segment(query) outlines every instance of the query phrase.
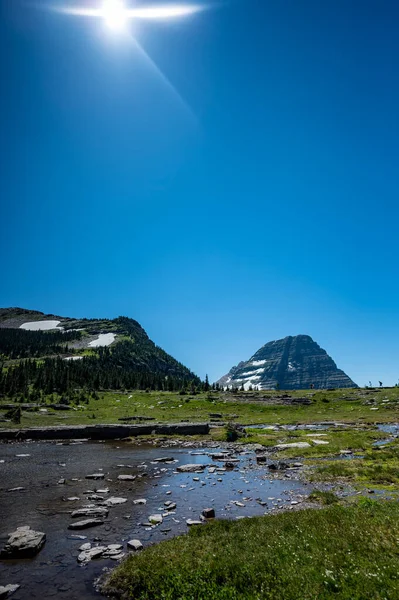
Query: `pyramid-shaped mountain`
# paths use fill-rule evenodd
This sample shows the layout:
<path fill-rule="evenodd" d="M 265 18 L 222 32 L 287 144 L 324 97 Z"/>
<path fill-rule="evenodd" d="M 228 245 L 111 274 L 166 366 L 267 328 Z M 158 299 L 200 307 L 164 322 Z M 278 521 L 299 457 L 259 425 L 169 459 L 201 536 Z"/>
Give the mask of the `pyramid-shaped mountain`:
<path fill-rule="evenodd" d="M 345 388 L 358 387 L 343 371 L 339 369 L 331 357 L 308 335 L 300 335 L 296 336 L 289 336 L 283 339 L 269 342 L 262 347 L 247 361 L 241 362 L 217 382 L 224 387 L 243 387 L 247 390 L 250 388 L 264 390 L 279 388 L 287 390 L 317 388 L 315 389 L 332 388 Z"/>

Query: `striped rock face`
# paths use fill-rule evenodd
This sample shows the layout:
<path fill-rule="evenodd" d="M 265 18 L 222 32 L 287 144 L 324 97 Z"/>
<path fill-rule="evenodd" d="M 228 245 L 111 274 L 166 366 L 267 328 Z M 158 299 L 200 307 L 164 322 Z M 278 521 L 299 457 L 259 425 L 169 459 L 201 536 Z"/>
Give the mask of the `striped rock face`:
<path fill-rule="evenodd" d="M 285 390 L 301 389 L 348 388 L 358 387 L 343 371 L 339 369 L 333 360 L 309 335 L 299 335 L 294 337 L 290 336 L 280 340 L 269 342 L 261 348 L 247 361 L 240 362 L 237 366 L 233 367 L 227 375 L 219 379 L 218 383 L 225 388 L 237 388 L 266 390 L 279 388 Z"/>

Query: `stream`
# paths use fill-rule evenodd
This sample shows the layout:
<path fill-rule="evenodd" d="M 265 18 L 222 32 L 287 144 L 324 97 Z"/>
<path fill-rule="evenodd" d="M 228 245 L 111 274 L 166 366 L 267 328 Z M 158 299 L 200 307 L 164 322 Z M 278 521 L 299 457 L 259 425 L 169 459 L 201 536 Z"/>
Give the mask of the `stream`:
<path fill-rule="evenodd" d="M 212 458 L 212 454 L 224 452 L 226 447 L 194 448 L 187 444 L 171 448 L 140 446 L 120 441 L 106 442 L 72 441 L 68 442 L 25 442 L 0 445 L 0 546 L 4 546 L 10 533 L 18 527 L 29 525 L 32 529 L 46 533 L 47 539 L 43 549 L 32 559 L 0 560 L 0 585 L 17 584 L 21 586 L 11 597 L 16 600 L 53 597 L 69 600 L 78 600 L 102 597 L 92 584 L 104 571 L 117 565 L 115 560 L 99 558 L 81 566 L 77 561 L 80 546 L 87 542 L 104 545 L 123 544 L 123 553 L 128 554 L 127 541 L 138 538 L 144 546 L 188 531 L 187 519 L 198 520 L 204 508 L 214 508 L 217 518 L 232 519 L 265 514 L 282 508 L 295 509 L 312 490 L 312 486 L 299 480 L 299 470 L 294 467 L 278 474 L 269 470 L 266 464 L 258 464 L 254 451 L 243 449 L 240 453 L 234 448 L 230 457 L 237 461 L 230 470 L 220 456 Z M 109 508 L 109 514 L 102 525 L 77 531 L 68 530 L 68 525 L 78 519 L 71 519 L 71 512 L 93 502 L 87 498 L 94 493 L 98 496 L 126 498 L 126 502 Z M 178 473 L 177 467 L 189 464 L 207 465 L 201 473 Z M 163 514 L 163 522 L 155 527 L 148 524 L 149 515 Z M 91 473 L 103 473 L 105 478 L 97 480 L 85 479 Z M 135 476 L 133 481 L 120 481 L 117 476 L 125 474 Z M 176 509 L 168 511 L 163 503 L 170 501 L 176 503 Z M 173 462 L 156 462 L 157 458 L 171 458 Z M 146 499 L 146 504 L 133 504 L 136 499 Z"/>

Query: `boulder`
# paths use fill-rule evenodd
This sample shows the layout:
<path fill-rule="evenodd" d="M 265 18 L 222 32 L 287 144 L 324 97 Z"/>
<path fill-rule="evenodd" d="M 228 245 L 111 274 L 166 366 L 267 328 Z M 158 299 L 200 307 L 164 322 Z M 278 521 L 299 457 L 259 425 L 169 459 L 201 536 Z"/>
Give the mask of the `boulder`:
<path fill-rule="evenodd" d="M 202 511 L 202 515 L 207 519 L 211 519 L 215 518 L 215 510 L 212 508 L 206 508 Z"/>
<path fill-rule="evenodd" d="M 43 547 L 46 540 L 46 533 L 31 530 L 29 526 L 23 526 L 25 527 L 20 527 L 14 532 L 10 534 L 7 542 L 0 554 L 0 558 L 22 558 L 35 556 L 41 549 Z"/>
<path fill-rule="evenodd" d="M 148 502 L 147 501 L 146 499 L 135 499 L 137 500 L 133 500 L 133 504 L 136 505 L 144 505 Z"/>

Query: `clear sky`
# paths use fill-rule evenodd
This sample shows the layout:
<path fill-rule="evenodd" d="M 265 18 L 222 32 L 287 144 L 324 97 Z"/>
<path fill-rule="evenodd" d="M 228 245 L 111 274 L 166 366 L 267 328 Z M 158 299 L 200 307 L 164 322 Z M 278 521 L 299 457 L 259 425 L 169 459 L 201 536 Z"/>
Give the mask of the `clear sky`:
<path fill-rule="evenodd" d="M 1 253 L 0 306 L 20 306 L 67 316 L 114 317 L 122 314 L 138 319 L 155 342 L 199 374 L 215 380 L 270 340 L 301 333 L 311 335 L 357 383 L 397 383 L 399 376 L 398 263 L 399 195 L 399 3 L 394 0 L 234 0 L 207 4 L 214 8 L 174 21 L 131 21 L 131 37 L 106 32 L 100 20 L 76 17 L 44 9 L 44 5 L 60 6 L 60 0 L 0 0 L 1 93 L 0 98 L 0 237 Z M 76 6 L 80 3 L 65 0 L 64 5 Z M 155 4 L 142 0 L 140 6 Z"/>

